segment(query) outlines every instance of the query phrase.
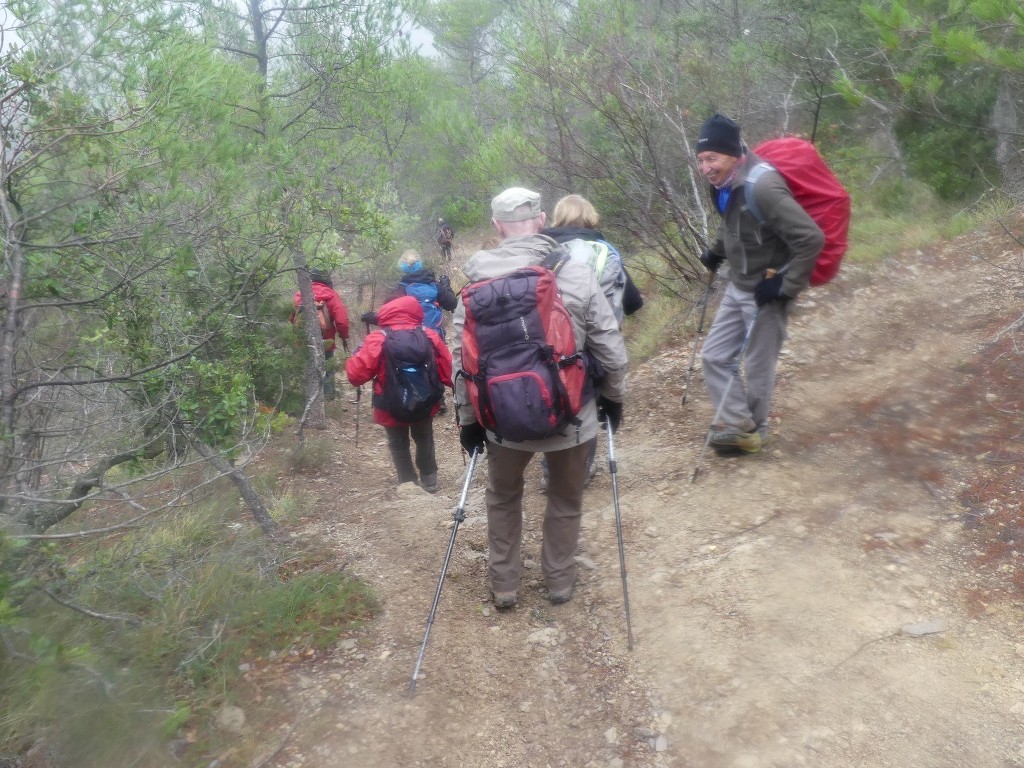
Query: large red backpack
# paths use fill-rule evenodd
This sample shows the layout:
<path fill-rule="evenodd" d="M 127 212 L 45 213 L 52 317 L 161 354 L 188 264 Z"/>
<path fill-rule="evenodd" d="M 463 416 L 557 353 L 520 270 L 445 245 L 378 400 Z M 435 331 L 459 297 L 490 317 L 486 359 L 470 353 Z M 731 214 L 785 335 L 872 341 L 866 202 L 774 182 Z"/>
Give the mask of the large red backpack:
<path fill-rule="evenodd" d="M 765 162 L 757 164 L 748 174 L 745 186 L 746 207 L 763 226 L 768 223 L 754 201 L 753 186 L 765 172 L 774 169 L 783 177 L 797 202 L 816 223 L 825 235 L 825 242 L 810 277 L 810 286 L 817 286 L 829 282 L 837 273 L 848 246 L 848 234 L 851 212 L 851 197 L 813 145 L 807 141 L 794 136 L 765 141 L 752 150 Z"/>
<path fill-rule="evenodd" d="M 578 413 L 584 401 L 587 376 L 582 354 L 576 347 L 572 320 L 560 297 L 556 281 L 556 271 L 565 261 L 565 254 L 560 249 L 541 265 L 524 267 L 502 276 L 468 284 L 462 290 L 465 318 L 462 341 L 462 368 L 458 374 L 466 380 L 467 392 L 478 422 L 502 440 L 517 442 L 544 439 L 560 433 L 569 425 L 579 425 Z"/>

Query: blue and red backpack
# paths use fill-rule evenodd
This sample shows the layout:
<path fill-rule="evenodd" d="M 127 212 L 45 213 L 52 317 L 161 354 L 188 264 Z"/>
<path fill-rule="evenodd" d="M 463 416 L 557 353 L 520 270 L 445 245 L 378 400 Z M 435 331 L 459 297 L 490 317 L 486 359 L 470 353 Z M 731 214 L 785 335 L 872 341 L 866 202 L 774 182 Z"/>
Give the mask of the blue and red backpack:
<path fill-rule="evenodd" d="M 545 439 L 563 433 L 567 427 L 581 424 L 577 416 L 591 390 L 587 386 L 587 371 L 582 351 L 577 349 L 572 320 L 560 297 L 555 274 L 568 257 L 560 248 L 541 265 L 524 267 L 502 276 L 468 284 L 462 290 L 465 318 L 462 343 L 462 368 L 457 374 L 466 380 L 468 396 L 479 423 L 502 440 L 517 442 Z"/>

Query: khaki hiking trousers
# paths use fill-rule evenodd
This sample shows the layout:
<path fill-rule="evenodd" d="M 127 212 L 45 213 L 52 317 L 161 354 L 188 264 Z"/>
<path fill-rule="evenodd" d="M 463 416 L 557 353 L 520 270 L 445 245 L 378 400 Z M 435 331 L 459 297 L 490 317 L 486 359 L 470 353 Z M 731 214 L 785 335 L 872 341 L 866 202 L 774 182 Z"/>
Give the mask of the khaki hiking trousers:
<path fill-rule="evenodd" d="M 550 471 L 542 531 L 541 566 L 545 584 L 550 591 L 561 591 L 573 585 L 576 577 L 575 557 L 579 538 L 588 449 L 587 442 L 567 449 L 545 453 Z M 489 477 L 486 497 L 487 505 L 489 552 L 488 570 L 492 592 L 513 592 L 518 589 L 521 573 L 521 546 L 522 542 L 524 474 L 535 453 L 488 443 L 487 450 Z"/>

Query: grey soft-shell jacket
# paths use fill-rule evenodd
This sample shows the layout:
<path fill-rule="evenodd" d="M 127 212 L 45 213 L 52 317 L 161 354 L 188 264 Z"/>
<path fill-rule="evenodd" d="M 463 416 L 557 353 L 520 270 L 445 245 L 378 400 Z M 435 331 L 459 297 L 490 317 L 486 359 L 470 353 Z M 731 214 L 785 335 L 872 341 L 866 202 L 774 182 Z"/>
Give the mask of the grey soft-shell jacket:
<path fill-rule="evenodd" d="M 730 279 L 741 291 L 752 292 L 769 267 L 780 270 L 787 265 L 783 282 L 783 291 L 793 299 L 808 287 L 810 275 L 825 239 L 823 232 L 793 197 L 782 176 L 775 169 L 764 173 L 754 185 L 755 200 L 767 223 L 763 225 L 748 211 L 745 198 L 747 175 L 762 159 L 750 152 L 733 181 L 729 199 L 716 236 L 709 250 L 716 255 L 725 257 L 730 267 Z M 712 190 L 713 200 L 718 191 Z"/>
<path fill-rule="evenodd" d="M 625 344 L 613 312 L 588 264 L 570 259 L 558 269 L 556 280 L 563 302 L 573 321 L 577 349 L 584 349 L 604 367 L 606 376 L 598 391 L 610 400 L 622 402 L 625 396 L 626 371 L 628 359 Z M 540 234 L 507 238 L 494 249 L 477 251 L 462 269 L 471 282 L 498 277 L 523 267 L 540 264 L 559 244 L 551 238 Z M 574 426 L 567 427 L 564 434 L 542 440 L 519 443 L 502 441 L 504 447 L 535 452 L 564 450 L 597 436 L 598 426 L 595 401 L 591 400 L 583 406 L 578 416 L 581 422 L 578 429 Z M 455 401 L 460 425 L 474 423 L 476 416 L 466 394 L 465 379 L 456 376 Z M 461 294 L 454 315 L 454 341 L 453 358 L 455 371 L 462 370 L 461 349 L 465 315 Z M 489 439 L 495 440 L 493 433 L 489 433 Z"/>

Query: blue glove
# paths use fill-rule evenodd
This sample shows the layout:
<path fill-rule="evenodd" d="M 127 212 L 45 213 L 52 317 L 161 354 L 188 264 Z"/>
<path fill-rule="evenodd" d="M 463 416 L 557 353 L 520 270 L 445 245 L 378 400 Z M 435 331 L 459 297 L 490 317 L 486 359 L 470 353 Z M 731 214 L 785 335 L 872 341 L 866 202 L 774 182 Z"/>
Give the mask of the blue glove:
<path fill-rule="evenodd" d="M 473 423 L 461 426 L 459 440 L 463 448 L 471 455 L 476 451 L 480 453 L 485 452 L 487 440 L 486 430 L 477 421 Z"/>
<path fill-rule="evenodd" d="M 755 286 L 754 295 L 757 306 L 761 307 L 773 301 L 780 300 L 778 301 L 787 302 L 792 298 L 782 290 L 784 275 L 780 273 L 768 278 L 763 279 Z"/>
<path fill-rule="evenodd" d="M 699 258 L 700 261 L 706 268 L 710 272 L 715 274 L 725 260 L 723 256 L 716 255 L 708 250 L 705 250 Z"/>

